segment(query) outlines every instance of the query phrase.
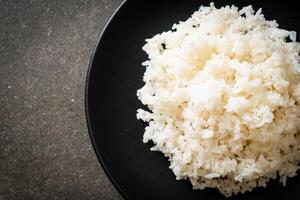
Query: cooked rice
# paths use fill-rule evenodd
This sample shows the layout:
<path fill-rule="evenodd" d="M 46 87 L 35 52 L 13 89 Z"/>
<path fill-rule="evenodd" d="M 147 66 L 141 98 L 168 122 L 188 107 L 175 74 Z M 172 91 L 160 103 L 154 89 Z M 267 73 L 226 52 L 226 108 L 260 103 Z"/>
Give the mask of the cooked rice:
<path fill-rule="evenodd" d="M 138 97 L 151 111 L 138 110 L 137 118 L 149 123 L 145 130 L 143 142 L 153 141 L 155 145 L 152 150 L 163 152 L 170 162 L 170 167 L 173 171 L 177 179 L 189 179 L 194 189 L 217 188 L 224 196 L 250 191 L 254 188 L 260 186 L 265 187 L 268 181 L 272 178 L 280 177 L 280 181 L 285 185 L 287 178 L 295 176 L 300 158 L 300 136 L 299 132 L 300 124 L 300 63 L 300 45 L 296 41 L 296 33 L 280 29 L 275 21 L 269 21 L 265 19 L 261 9 L 255 12 L 251 6 L 245 7 L 240 10 L 234 6 L 228 6 L 217 9 L 212 2 L 208 7 L 202 7 L 184 22 L 175 23 L 171 31 L 164 32 L 146 40 L 146 44 L 143 48 L 148 54 L 149 60 L 142 64 L 147 67 L 143 79 L 146 85 L 137 92 Z M 289 37 L 291 42 L 286 41 Z"/>

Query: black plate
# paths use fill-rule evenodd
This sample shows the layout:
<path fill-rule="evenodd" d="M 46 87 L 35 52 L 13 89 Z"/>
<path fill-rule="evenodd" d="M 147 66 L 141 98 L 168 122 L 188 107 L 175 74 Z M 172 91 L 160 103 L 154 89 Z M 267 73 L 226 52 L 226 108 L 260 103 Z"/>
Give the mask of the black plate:
<path fill-rule="evenodd" d="M 145 70 L 140 64 L 148 58 L 141 49 L 144 44 L 145 38 L 149 38 L 156 34 L 170 29 L 173 23 L 187 19 L 201 5 L 208 5 L 211 0 L 157 1 L 150 0 L 146 1 L 129 1 L 121 6 L 107 25 L 98 42 L 92 58 L 87 76 L 86 89 L 86 112 L 89 131 L 93 145 L 99 160 L 113 184 L 124 197 L 131 200 L 156 199 L 172 200 L 177 199 L 186 199 L 190 200 L 197 199 L 214 200 L 226 199 L 215 189 L 206 189 L 202 191 L 193 191 L 191 185 L 188 181 L 176 181 L 173 172 L 168 168 L 169 162 L 160 152 L 153 152 L 149 150 L 152 144 L 144 144 L 142 140 L 145 124 L 136 119 L 136 110 L 142 106 L 136 96 L 136 90 L 143 86 L 142 78 Z M 257 9 L 262 6 L 266 19 L 277 19 L 280 27 L 300 33 L 299 18 L 300 20 L 300 8 L 285 1 L 280 2 L 260 0 L 252 1 L 244 1 L 216 0 L 216 7 L 234 4 L 240 7 L 245 6 L 250 3 Z M 267 188 L 259 188 L 245 194 L 236 196 L 229 199 L 244 199 L 248 200 L 259 199 L 288 199 L 293 200 L 300 196 L 300 176 L 289 179 L 285 188 L 276 181 L 271 181 Z"/>

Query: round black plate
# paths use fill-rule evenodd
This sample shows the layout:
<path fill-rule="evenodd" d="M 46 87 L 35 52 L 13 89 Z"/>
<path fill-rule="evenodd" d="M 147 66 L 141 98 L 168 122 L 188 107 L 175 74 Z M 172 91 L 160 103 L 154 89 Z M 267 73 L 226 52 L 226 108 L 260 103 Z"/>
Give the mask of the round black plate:
<path fill-rule="evenodd" d="M 159 152 L 150 152 L 150 147 L 154 144 L 144 144 L 142 140 L 145 124 L 136 119 L 136 110 L 142 106 L 136 96 L 136 90 L 143 86 L 142 78 L 145 70 L 140 64 L 148 58 L 142 50 L 146 38 L 150 38 L 156 34 L 170 29 L 173 23 L 187 19 L 201 5 L 208 5 L 211 0 L 158 1 L 149 0 L 145 1 L 129 1 L 121 6 L 107 25 L 98 42 L 92 58 L 87 76 L 86 89 L 86 112 L 89 131 L 93 145 L 99 160 L 113 184 L 124 197 L 131 200 L 159 199 L 170 200 L 189 199 L 217 200 L 226 199 L 215 189 L 206 189 L 202 191 L 194 191 L 188 181 L 176 181 L 172 171 L 168 169 L 169 163 L 165 157 Z M 256 10 L 262 6 L 266 19 L 276 19 L 282 28 L 297 31 L 300 35 L 300 7 L 285 2 L 260 0 L 251 1 L 215 0 L 216 7 L 234 4 L 239 7 L 252 4 Z M 285 188 L 276 181 L 271 181 L 267 188 L 259 188 L 245 194 L 235 196 L 229 199 L 271 199 L 275 200 L 284 199 L 295 200 L 300 194 L 300 176 L 289 179 Z"/>

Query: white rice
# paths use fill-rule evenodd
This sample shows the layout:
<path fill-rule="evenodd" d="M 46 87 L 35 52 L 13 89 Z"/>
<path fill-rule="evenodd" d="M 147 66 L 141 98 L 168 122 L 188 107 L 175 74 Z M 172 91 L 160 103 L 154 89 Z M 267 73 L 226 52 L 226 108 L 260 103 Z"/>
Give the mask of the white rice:
<path fill-rule="evenodd" d="M 171 31 L 164 32 L 146 40 L 147 44 L 143 47 L 150 59 L 142 64 L 147 67 L 143 79 L 146 85 L 137 92 L 138 97 L 151 111 L 138 110 L 137 117 L 149 123 L 145 130 L 143 142 L 153 141 L 155 145 L 152 150 L 161 151 L 170 160 L 170 167 L 173 171 L 177 179 L 189 179 L 195 189 L 216 188 L 226 196 L 252 190 L 256 187 L 261 186 L 265 187 L 267 182 L 272 178 L 280 177 L 280 181 L 285 185 L 287 177 L 295 177 L 300 157 L 300 136 L 299 132 L 300 124 L 300 55 L 300 45 L 296 41 L 296 33 L 280 29 L 275 21 L 268 21 L 264 17 L 260 8 L 256 13 L 251 6 L 245 7 L 240 10 L 234 6 L 228 6 L 217 9 L 212 2 L 209 7 L 202 7 L 184 22 L 175 23 Z M 288 36 L 293 42 L 286 42 Z"/>

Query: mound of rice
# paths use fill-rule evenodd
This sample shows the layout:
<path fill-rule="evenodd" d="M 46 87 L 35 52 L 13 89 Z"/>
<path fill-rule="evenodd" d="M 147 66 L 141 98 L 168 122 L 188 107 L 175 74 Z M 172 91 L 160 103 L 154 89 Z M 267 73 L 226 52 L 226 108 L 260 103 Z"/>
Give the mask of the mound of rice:
<path fill-rule="evenodd" d="M 155 145 L 152 150 L 161 152 L 170 160 L 170 167 L 178 179 L 189 179 L 194 189 L 217 188 L 224 196 L 250 191 L 254 188 L 260 186 L 265 187 L 268 181 L 277 177 L 285 186 L 287 178 L 295 176 L 300 158 L 300 106 L 300 45 L 296 41 L 296 32 L 279 29 L 276 21 L 267 21 L 259 8 L 256 13 L 251 6 L 245 7 L 240 10 L 234 6 L 228 6 L 217 9 L 212 2 L 209 7 L 202 7 L 184 22 L 174 24 L 172 30 L 156 35 L 152 38 L 147 40 L 143 49 L 147 52 L 149 60 L 142 64 L 147 67 L 143 79 L 145 84 L 137 93 L 138 99 L 152 111 L 138 109 L 137 118 L 149 123 L 145 130 L 143 142 L 153 141 Z"/>

